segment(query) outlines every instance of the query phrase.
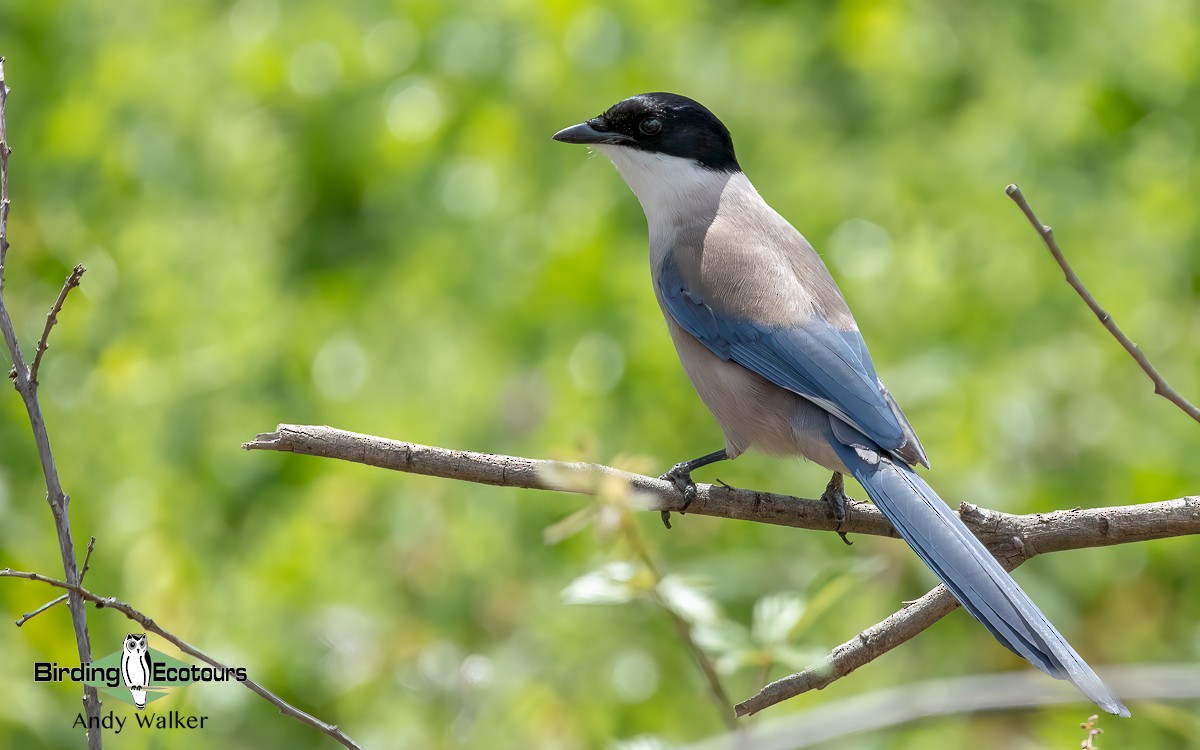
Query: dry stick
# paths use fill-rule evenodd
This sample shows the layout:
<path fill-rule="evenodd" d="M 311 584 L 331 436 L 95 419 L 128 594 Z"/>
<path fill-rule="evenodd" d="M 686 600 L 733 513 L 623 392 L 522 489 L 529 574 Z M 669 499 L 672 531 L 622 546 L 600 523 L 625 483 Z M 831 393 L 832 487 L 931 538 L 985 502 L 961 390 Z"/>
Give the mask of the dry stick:
<path fill-rule="evenodd" d="M 20 627 L 37 615 L 67 600 L 68 594 L 63 594 L 31 612 L 25 614 L 15 622 L 16 627 Z M 93 535 L 89 541 L 86 552 L 84 564 L 79 577 L 80 585 L 83 585 L 87 573 L 90 568 L 90 560 L 96 539 Z"/>
<path fill-rule="evenodd" d="M 822 689 L 885 653 L 908 641 L 956 609 L 959 604 L 943 585 L 939 585 L 925 595 L 836 648 L 820 661 L 799 672 L 766 685 L 758 693 L 734 707 L 738 717 L 751 715 L 771 706 L 814 689 Z"/>
<path fill-rule="evenodd" d="M 38 382 L 38 376 L 43 355 L 48 348 L 48 340 L 51 332 L 58 319 L 57 315 L 61 311 L 67 296 L 72 289 L 79 286 L 82 276 L 86 271 L 84 266 L 77 264 L 65 281 L 63 286 L 47 317 L 43 332 L 37 344 L 34 359 L 30 369 L 29 379 L 36 386 Z"/>
<path fill-rule="evenodd" d="M 597 464 L 560 462 L 445 449 L 355 433 L 324 426 L 283 424 L 243 445 L 244 449 L 283 451 L 343 460 L 392 470 L 485 484 L 596 495 L 606 478 L 620 478 L 646 500 L 647 511 L 676 510 L 681 502 L 679 491 L 669 482 Z M 963 503 L 958 513 L 964 522 L 1009 570 L 1038 554 L 1152 540 L 1200 533 L 1200 496 L 1153 503 L 1026 515 L 1007 514 Z M 921 598 L 841 646 L 815 666 L 766 686 L 759 694 L 736 707 L 739 716 L 749 714 L 811 689 L 819 689 L 914 637 L 959 605 L 940 585 Z M 834 532 L 839 525 L 825 501 L 698 484 L 698 494 L 688 513 Z M 847 532 L 897 537 L 878 510 L 866 503 L 855 503 L 842 529 Z"/>
<path fill-rule="evenodd" d="M 4 58 L 0 56 L 0 164 L 2 168 L 0 172 L 0 294 L 4 290 L 4 270 L 9 244 L 7 240 L 7 228 L 10 206 L 8 186 L 8 158 L 12 151 L 7 142 L 6 119 L 5 115 L 8 91 L 5 81 L 3 69 Z"/>
<path fill-rule="evenodd" d="M 1180 499 L 1139 505 L 1063 511 L 1022 516 L 993 511 L 966 503 L 961 504 L 959 513 L 963 521 L 1009 571 L 1039 554 L 1200 533 L 1200 496 Z M 925 595 L 836 648 L 822 660 L 800 672 L 766 685 L 756 695 L 734 707 L 738 716 L 750 715 L 783 701 L 814 689 L 823 689 L 840 678 L 918 635 L 958 607 L 959 603 L 941 584 Z"/>
<path fill-rule="evenodd" d="M 213 658 L 159 626 L 154 620 L 125 602 L 112 597 L 101 597 L 90 591 L 79 586 L 31 572 L 17 571 L 6 568 L 0 571 L 0 577 L 18 578 L 41 582 L 53 586 L 65 589 L 87 601 L 93 602 L 97 608 L 113 609 L 172 644 L 181 651 L 219 669 L 231 669 L 229 666 Z M 328 724 L 292 705 L 252 680 L 247 679 L 241 682 L 249 689 L 277 707 L 280 712 L 321 731 L 346 747 L 362 750 L 360 745 L 342 732 L 336 725 Z"/>
<path fill-rule="evenodd" d="M 3 266 L 7 256 L 7 222 L 10 205 L 8 187 L 8 158 L 11 152 L 7 142 L 6 111 L 8 89 L 4 80 L 3 59 L 0 56 L 0 327 L 14 363 L 10 375 L 25 405 L 37 447 L 47 490 L 47 501 L 53 514 L 66 581 L 72 586 L 77 586 L 80 580 L 68 512 L 69 498 L 62 488 L 37 394 L 37 382 L 30 377 L 30 369 L 26 366 L 3 295 Z M 90 663 L 92 659 L 84 602 L 77 592 L 68 588 L 68 602 L 80 663 Z M 99 727 L 100 703 L 96 688 L 85 684 L 83 703 L 89 726 Z M 88 750 L 102 750 L 101 730 L 89 728 L 87 734 Z M 64 298 L 69 289 L 65 289 L 59 296 Z M 55 304 L 61 308 L 61 299 Z"/>
<path fill-rule="evenodd" d="M 8 90 L 4 82 L 3 57 L 0 57 L 0 327 L 15 364 L 10 375 L 27 408 L 41 460 L 47 488 L 47 498 L 54 515 L 66 576 L 65 582 L 37 574 L 5 570 L 0 572 L 0 577 L 15 577 L 41 581 L 67 590 L 68 594 L 52 601 L 16 621 L 17 627 L 65 599 L 69 602 L 81 664 L 92 661 L 84 600 L 115 609 L 172 643 L 182 651 L 219 668 L 223 665 L 160 627 L 144 614 L 116 599 L 103 599 L 82 588 L 81 584 L 90 564 L 95 538 L 89 542 L 82 572 L 77 570 L 68 512 L 69 498 L 62 490 L 37 396 L 38 384 L 37 377 L 49 337 L 71 289 L 77 287 L 86 269 L 77 264 L 66 280 L 48 315 L 31 368 L 26 366 L 4 299 L 4 265 L 9 245 L 7 240 L 8 198 L 8 156 L 11 152 L 7 144 L 5 116 Z M 316 728 L 349 748 L 361 748 L 335 726 L 324 722 L 291 705 L 253 681 L 245 680 L 245 686 L 270 702 L 284 714 Z M 100 702 L 95 687 L 84 685 L 84 706 L 91 725 L 99 726 Z M 102 732 L 88 730 L 88 750 L 102 750 Z"/>
<path fill-rule="evenodd" d="M 396 471 L 490 485 L 597 495 L 608 478 L 625 480 L 646 511 L 677 510 L 683 499 L 673 483 L 599 464 L 555 461 L 440 448 L 357 433 L 326 426 L 281 424 L 275 432 L 261 434 L 254 440 L 243 444 L 243 449 L 289 452 L 341 460 Z M 1145 541 L 1200 533 L 1200 497 L 1190 497 L 1137 505 L 1059 511 L 1043 514 L 1013 515 L 963 503 L 959 512 L 964 523 L 1007 565 L 1043 553 Z M 839 526 L 826 501 L 697 483 L 698 494 L 686 513 L 832 532 Z M 868 503 L 854 502 L 842 529 L 850 533 L 899 538 L 878 510 Z"/>
<path fill-rule="evenodd" d="M 273 450 L 333 458 L 392 470 L 491 485 L 595 495 L 606 478 L 620 479 L 629 485 L 635 502 L 645 501 L 648 509 L 677 511 L 683 500 L 674 483 L 597 464 L 534 459 L 433 447 L 346 431 L 326 426 L 280 424 L 276 432 L 262 434 L 242 446 L 247 450 Z M 820 530 L 898 537 L 883 515 L 869 503 L 851 502 L 846 521 L 840 525 L 826 502 L 764 492 L 702 484 L 697 484 L 698 494 L 686 513 Z"/>
<path fill-rule="evenodd" d="M 1155 393 L 1169 400 L 1198 422 L 1200 422 L 1200 409 L 1191 403 L 1170 386 L 1137 345 L 1127 337 L 1109 314 L 1099 304 L 1086 288 L 1067 261 L 1056 241 L 1051 227 L 1040 222 L 1018 186 L 1010 183 L 1005 192 L 1019 207 L 1033 226 L 1064 273 L 1066 280 L 1084 301 L 1104 326 L 1123 347 L 1154 383 Z"/>

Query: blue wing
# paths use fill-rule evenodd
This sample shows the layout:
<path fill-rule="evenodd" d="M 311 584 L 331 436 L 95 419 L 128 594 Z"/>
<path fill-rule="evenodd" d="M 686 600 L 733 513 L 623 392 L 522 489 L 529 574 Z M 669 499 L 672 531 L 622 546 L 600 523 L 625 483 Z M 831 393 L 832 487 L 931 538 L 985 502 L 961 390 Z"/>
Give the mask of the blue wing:
<path fill-rule="evenodd" d="M 907 443 L 906 430 L 889 399 L 885 396 L 862 337 L 856 330 L 839 331 L 817 314 L 803 325 L 789 328 L 771 327 L 722 315 L 689 289 L 677 270 L 667 263 L 658 277 L 658 291 L 668 312 L 677 323 L 716 355 L 744 366 L 775 384 L 808 399 L 857 429 L 885 450 L 897 451 Z"/>

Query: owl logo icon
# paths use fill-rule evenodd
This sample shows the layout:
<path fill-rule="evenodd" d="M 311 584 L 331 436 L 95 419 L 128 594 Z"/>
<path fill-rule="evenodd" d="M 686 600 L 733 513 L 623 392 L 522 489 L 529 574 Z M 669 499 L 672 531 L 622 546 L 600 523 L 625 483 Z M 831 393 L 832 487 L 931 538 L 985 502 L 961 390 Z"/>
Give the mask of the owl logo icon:
<path fill-rule="evenodd" d="M 146 689 L 151 679 L 151 662 L 146 635 L 142 634 L 127 634 L 123 642 L 121 660 L 121 674 L 126 686 L 131 692 L 137 710 L 144 710 L 146 705 Z"/>

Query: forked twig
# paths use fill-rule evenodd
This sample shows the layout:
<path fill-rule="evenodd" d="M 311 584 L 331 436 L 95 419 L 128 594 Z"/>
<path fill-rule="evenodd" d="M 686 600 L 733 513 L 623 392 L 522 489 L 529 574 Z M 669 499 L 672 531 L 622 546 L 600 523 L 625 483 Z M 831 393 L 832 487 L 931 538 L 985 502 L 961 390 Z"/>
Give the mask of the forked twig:
<path fill-rule="evenodd" d="M 69 595 L 63 594 L 45 604 L 33 611 L 25 614 L 15 622 L 16 627 L 20 627 L 33 618 L 62 602 L 67 601 Z M 82 586 L 87 573 L 90 568 L 90 560 L 95 544 L 96 538 L 92 536 L 87 547 L 84 564 L 80 574 L 80 585 Z"/>
<path fill-rule="evenodd" d="M 8 90 L 4 76 L 4 59 L 0 56 L 0 330 L 13 362 L 10 377 L 25 406 L 36 446 L 47 492 L 46 499 L 53 516 L 65 578 L 74 587 L 80 581 L 69 514 L 70 497 L 64 491 L 51 447 L 49 435 L 38 396 L 38 387 L 24 358 L 3 294 L 3 280 L 8 247 L 7 224 L 9 212 L 9 156 L 11 152 L 7 140 L 6 110 Z M 68 604 L 80 663 L 90 663 L 92 659 L 85 604 L 73 589 L 68 589 Z M 83 690 L 83 703 L 88 722 L 87 741 L 89 750 L 101 750 L 103 742 L 100 728 L 100 701 L 96 688 L 85 684 Z M 59 294 L 63 299 L 68 289 Z M 61 299 L 55 306 L 61 307 Z"/>
<path fill-rule="evenodd" d="M 227 665 L 206 654 L 163 628 L 152 619 L 127 603 L 112 597 L 101 597 L 82 587 L 33 572 L 17 571 L 7 568 L 0 570 L 0 577 L 17 578 L 41 582 L 76 594 L 82 599 L 94 603 L 97 607 L 116 610 L 144 628 L 169 642 L 181 651 L 218 669 L 230 669 Z M 334 725 L 325 722 L 292 705 L 254 681 L 247 678 L 241 683 L 247 688 L 277 707 L 281 713 L 319 730 L 346 747 L 361 750 L 361 746 Z"/>

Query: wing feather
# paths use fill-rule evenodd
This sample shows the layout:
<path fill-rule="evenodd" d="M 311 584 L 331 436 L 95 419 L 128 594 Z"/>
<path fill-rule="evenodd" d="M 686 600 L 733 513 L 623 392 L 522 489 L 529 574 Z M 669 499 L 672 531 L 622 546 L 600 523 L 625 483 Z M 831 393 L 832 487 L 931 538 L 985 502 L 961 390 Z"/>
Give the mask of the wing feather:
<path fill-rule="evenodd" d="M 802 324 L 791 327 L 773 327 L 722 315 L 688 287 L 679 274 L 666 266 L 658 277 L 658 291 L 665 309 L 678 324 L 717 356 L 738 363 L 779 386 L 804 397 L 856 428 L 885 450 L 903 453 L 915 440 L 910 441 L 911 429 L 881 385 L 861 336 L 856 330 L 838 330 L 817 313 Z"/>

